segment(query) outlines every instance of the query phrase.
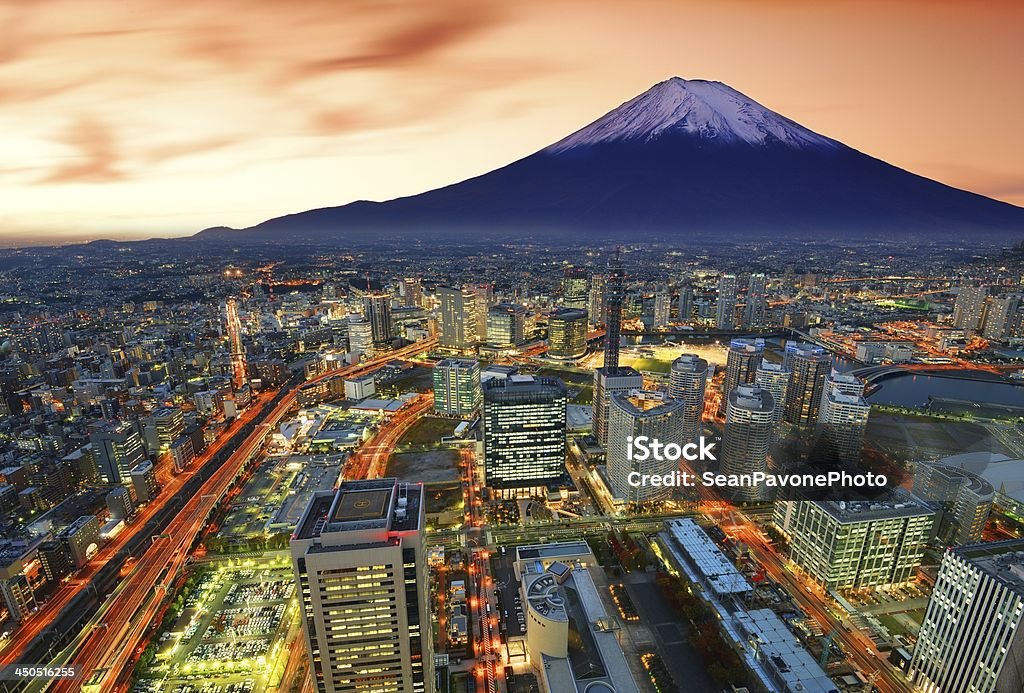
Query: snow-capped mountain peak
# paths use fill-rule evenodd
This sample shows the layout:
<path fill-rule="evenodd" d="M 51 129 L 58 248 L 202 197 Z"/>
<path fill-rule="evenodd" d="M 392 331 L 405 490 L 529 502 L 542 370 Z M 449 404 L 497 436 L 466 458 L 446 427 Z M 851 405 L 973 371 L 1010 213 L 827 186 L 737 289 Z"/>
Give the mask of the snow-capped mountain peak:
<path fill-rule="evenodd" d="M 549 154 L 602 143 L 631 141 L 648 142 L 666 135 L 684 135 L 722 143 L 759 145 L 777 143 L 799 148 L 833 148 L 841 146 L 838 142 L 818 134 L 770 110 L 721 82 L 700 80 L 689 80 L 673 77 L 656 85 L 587 126 L 547 148 Z"/>

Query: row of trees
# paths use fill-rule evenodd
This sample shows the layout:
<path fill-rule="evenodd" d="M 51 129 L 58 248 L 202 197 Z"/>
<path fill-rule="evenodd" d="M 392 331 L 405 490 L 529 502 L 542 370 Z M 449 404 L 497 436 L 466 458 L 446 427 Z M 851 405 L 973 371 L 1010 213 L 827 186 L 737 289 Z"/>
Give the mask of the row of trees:
<path fill-rule="evenodd" d="M 748 686 L 749 673 L 738 655 L 723 636 L 714 610 L 694 592 L 690 583 L 680 577 L 663 572 L 659 572 L 656 578 L 657 583 L 668 601 L 676 612 L 692 624 L 690 643 L 706 663 L 708 673 L 718 686 L 724 686 L 731 684 L 738 686 Z"/>

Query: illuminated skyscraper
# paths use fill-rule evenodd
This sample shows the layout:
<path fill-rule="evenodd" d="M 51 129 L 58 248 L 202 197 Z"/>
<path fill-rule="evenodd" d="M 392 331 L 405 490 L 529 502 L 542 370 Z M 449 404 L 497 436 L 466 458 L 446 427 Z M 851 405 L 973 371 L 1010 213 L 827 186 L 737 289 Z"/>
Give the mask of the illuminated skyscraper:
<path fill-rule="evenodd" d="M 592 430 L 598 442 L 605 447 L 608 443 L 608 413 L 611 395 L 643 388 L 643 380 L 642 375 L 631 367 L 619 367 L 619 355 L 621 332 L 621 322 L 625 275 L 617 252 L 609 264 L 606 276 L 604 306 L 604 323 L 606 327 L 604 362 L 603 367 L 596 369 L 594 375 Z"/>
<path fill-rule="evenodd" d="M 724 274 L 719 278 L 715 328 L 723 330 L 731 330 L 736 328 L 735 319 L 738 287 L 736 275 L 731 274 Z"/>
<path fill-rule="evenodd" d="M 391 321 L 391 296 L 383 292 L 371 292 L 363 296 L 363 310 L 365 319 L 369 322 L 371 329 L 371 336 L 374 346 L 379 349 L 389 347 L 394 338 Z"/>
<path fill-rule="evenodd" d="M 689 281 L 685 281 L 680 287 L 677 305 L 677 313 L 679 321 L 685 323 L 689 323 L 693 321 L 694 307 L 694 295 L 693 288 Z"/>
<path fill-rule="evenodd" d="M 767 471 L 767 459 L 773 437 L 775 402 L 770 392 L 756 385 L 741 384 L 728 393 L 726 423 L 723 436 L 720 470 L 724 474 L 752 474 Z M 764 485 L 744 484 L 735 487 L 732 492 L 737 499 L 748 500 L 766 500 L 768 490 Z"/>
<path fill-rule="evenodd" d="M 990 289 L 986 286 L 961 286 L 958 291 L 954 309 L 954 326 L 975 333 L 979 331 L 984 323 L 986 304 Z"/>
<path fill-rule="evenodd" d="M 487 381 L 483 387 L 484 412 L 483 417 L 484 460 L 486 484 L 500 494 L 510 489 L 513 496 L 517 489 L 529 492 L 561 479 L 565 472 L 567 391 L 564 384 L 556 378 L 513 375 L 505 379 L 497 378 Z"/>
<path fill-rule="evenodd" d="M 163 407 L 153 411 L 151 416 L 152 426 L 155 432 L 155 437 L 160 453 L 167 452 L 171 447 L 184 433 L 185 427 L 183 411 L 176 407 Z"/>
<path fill-rule="evenodd" d="M 466 350 L 472 348 L 476 341 L 476 306 L 477 296 L 472 292 L 461 288 L 443 287 L 437 287 L 437 295 L 440 305 L 439 328 L 439 344 L 443 347 L 455 350 Z"/>
<path fill-rule="evenodd" d="M 915 466 L 913 477 L 913 493 L 940 510 L 937 535 L 940 541 L 955 546 L 983 541 L 983 533 L 990 516 L 996 491 L 990 482 L 966 469 L 944 464 L 940 461 L 920 461 Z"/>
<path fill-rule="evenodd" d="M 784 410 L 791 373 L 783 364 L 773 363 L 762 360 L 755 373 L 754 383 L 764 389 L 772 393 L 775 404 L 775 410 L 773 418 L 776 425 L 780 423 L 783 417 Z"/>
<path fill-rule="evenodd" d="M 750 274 L 745 315 L 745 327 L 752 329 L 764 328 L 767 322 L 767 279 L 765 275 L 760 273 Z"/>
<path fill-rule="evenodd" d="M 694 354 L 684 354 L 673 361 L 669 375 L 669 392 L 672 397 L 683 402 L 682 421 L 682 441 L 687 442 L 693 441 L 701 432 L 705 393 L 710 368 L 708 362 Z"/>
<path fill-rule="evenodd" d="M 507 303 L 502 303 L 489 308 L 487 321 L 487 345 L 496 348 L 509 348 L 524 342 L 525 311 L 522 305 Z"/>
<path fill-rule="evenodd" d="M 605 280 L 604 275 L 594 274 L 591 279 L 588 301 L 588 314 L 592 325 L 604 324 L 604 319 L 603 308 L 604 302 Z"/>
<path fill-rule="evenodd" d="M 683 415 L 684 403 L 658 392 L 635 389 L 630 392 L 613 394 L 610 399 L 607 470 L 613 496 L 627 503 L 642 503 L 667 499 L 670 495 L 671 487 L 648 484 L 629 484 L 629 476 L 632 472 L 651 475 L 664 475 L 678 470 L 679 462 L 663 456 L 659 461 L 652 453 L 646 460 L 629 459 L 629 437 L 647 436 L 664 444 L 671 443 L 681 444 L 683 440 Z"/>
<path fill-rule="evenodd" d="M 108 485 L 129 483 L 132 470 L 147 459 L 142 439 L 131 425 L 127 423 L 107 425 L 93 432 L 90 437 L 94 458 L 101 474 Z"/>
<path fill-rule="evenodd" d="M 346 319 L 348 332 L 349 350 L 351 353 L 356 354 L 361 358 L 367 358 L 373 356 L 374 352 L 372 333 L 372 327 L 369 322 L 363 317 L 356 315 L 351 315 Z"/>
<path fill-rule="evenodd" d="M 403 484 L 392 478 L 343 482 L 336 491 L 316 491 L 299 521 L 290 543 L 313 682 L 318 693 L 363 693 L 367 691 L 418 693 L 433 690 L 434 670 L 430 607 L 423 537 L 425 504 L 422 484 Z"/>
<path fill-rule="evenodd" d="M 564 271 L 561 285 L 562 297 L 561 305 L 565 307 L 584 310 L 588 308 L 589 297 L 588 278 L 588 273 L 586 269 L 581 267 L 567 267 Z"/>
<path fill-rule="evenodd" d="M 1024 540 L 1016 540 L 970 545 L 945 551 L 921 626 L 909 669 L 909 677 L 917 691 L 924 693 L 1015 693 L 1024 690 L 1024 636 Z"/>
<path fill-rule="evenodd" d="M 822 348 L 815 345 L 799 343 L 790 343 L 786 345 L 784 365 L 791 373 L 791 379 L 787 390 L 784 417 L 786 421 L 802 428 L 813 428 L 818 420 L 820 404 L 826 379 L 832 364 L 831 356 Z"/>
<path fill-rule="evenodd" d="M 448 359 L 437 362 L 433 370 L 434 410 L 441 415 L 465 418 L 470 417 L 479 408 L 481 401 L 480 368 L 478 361 L 471 359 Z"/>
<path fill-rule="evenodd" d="M 1001 341 L 1015 337 L 1024 336 L 1024 332 L 1020 329 L 1024 321 L 1024 305 L 1020 294 L 1008 294 L 991 298 L 986 312 L 982 334 L 985 339 Z"/>
<path fill-rule="evenodd" d="M 870 411 L 870 405 L 859 395 L 845 394 L 837 386 L 826 389 L 821 401 L 820 413 L 816 437 L 816 451 L 812 462 L 832 463 L 837 462 L 853 464 L 859 460 L 861 449 Z"/>
<path fill-rule="evenodd" d="M 659 286 L 656 291 L 654 299 L 654 306 L 653 325 L 655 329 L 668 327 L 671 317 L 671 293 L 668 286 Z"/>
<path fill-rule="evenodd" d="M 403 301 L 403 305 L 410 307 L 423 307 L 423 289 L 421 280 L 418 278 L 404 278 L 401 283 L 401 288 Z"/>
<path fill-rule="evenodd" d="M 726 370 L 722 387 L 722 397 L 719 409 L 719 413 L 726 413 L 727 395 L 739 385 L 753 383 L 755 379 L 757 370 L 763 360 L 764 348 L 764 339 L 733 339 L 730 343 L 727 358 Z"/>
<path fill-rule="evenodd" d="M 486 342 L 487 330 L 487 319 L 489 309 L 494 302 L 494 284 L 473 284 L 464 288 L 472 297 L 472 301 L 469 307 L 471 318 L 468 317 L 472 326 L 472 342 L 477 345 Z"/>
<path fill-rule="evenodd" d="M 570 361 L 578 359 L 585 355 L 587 350 L 588 318 L 586 310 L 562 307 L 552 311 L 549 316 L 548 345 L 548 354 L 551 358 Z"/>
<path fill-rule="evenodd" d="M 816 581 L 829 590 L 855 589 L 904 583 L 913 579 L 920 564 L 934 525 L 935 514 L 932 508 L 902 490 L 896 490 L 888 496 L 867 501 L 832 501 L 776 500 L 773 511 L 773 522 L 790 541 L 790 558 Z"/>

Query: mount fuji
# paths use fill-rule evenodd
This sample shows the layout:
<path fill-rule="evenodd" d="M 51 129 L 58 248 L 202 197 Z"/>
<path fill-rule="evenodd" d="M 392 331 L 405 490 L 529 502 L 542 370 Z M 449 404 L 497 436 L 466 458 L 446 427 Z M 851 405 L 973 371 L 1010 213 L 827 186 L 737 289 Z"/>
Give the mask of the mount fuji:
<path fill-rule="evenodd" d="M 571 135 L 523 159 L 483 175 L 425 193 L 384 202 L 363 201 L 279 217 L 242 231 L 218 226 L 198 233 L 196 239 L 236 242 L 298 242 L 321 243 L 388 238 L 578 238 L 589 235 L 670 239 L 713 234 L 718 237 L 750 237 L 766 233 L 798 237 L 844 234 L 896 238 L 910 234 L 1005 234 L 1024 231 L 1024 209 L 939 183 L 891 165 L 806 128 L 720 82 L 672 78 L 658 84 Z"/>

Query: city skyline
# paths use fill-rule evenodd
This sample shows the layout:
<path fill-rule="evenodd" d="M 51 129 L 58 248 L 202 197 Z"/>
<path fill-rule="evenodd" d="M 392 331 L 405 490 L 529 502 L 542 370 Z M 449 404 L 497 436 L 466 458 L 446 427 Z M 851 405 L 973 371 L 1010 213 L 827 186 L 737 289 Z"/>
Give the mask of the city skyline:
<path fill-rule="evenodd" d="M 359 4 L 341 10 L 328 5 L 187 4 L 171 14 L 152 5 L 126 16 L 115 4 L 11 3 L 0 9 L 10 29 L 0 65 L 0 94 L 5 98 L 3 145 L 11 160 L 0 172 L 5 204 L 0 240 L 4 245 L 69 240 L 185 235 L 219 224 L 245 226 L 282 214 L 359 199 L 385 199 L 427 190 L 493 169 L 557 140 L 657 81 L 675 74 L 724 81 L 815 130 L 917 173 L 1019 205 L 1024 198 L 1014 117 L 1021 95 L 1009 88 L 1020 68 L 1014 29 L 1022 9 L 1013 3 L 908 3 L 847 3 L 810 7 L 805 3 L 649 3 L 627 10 L 605 6 L 583 10 L 574 4 L 473 5 Z"/>

